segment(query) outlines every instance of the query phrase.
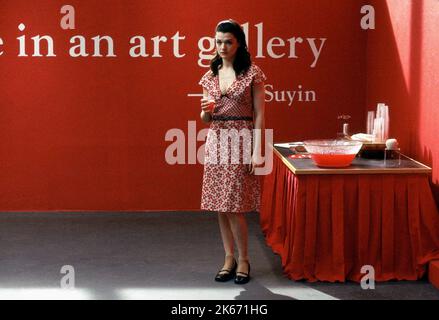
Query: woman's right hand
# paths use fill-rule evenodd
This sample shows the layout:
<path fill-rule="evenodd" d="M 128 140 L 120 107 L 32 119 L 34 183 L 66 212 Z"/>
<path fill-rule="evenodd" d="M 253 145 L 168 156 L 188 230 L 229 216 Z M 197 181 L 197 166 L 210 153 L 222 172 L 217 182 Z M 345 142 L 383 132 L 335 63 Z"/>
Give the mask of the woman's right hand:
<path fill-rule="evenodd" d="M 215 101 L 204 97 L 201 100 L 201 109 L 206 113 L 207 113 L 211 114 L 213 111 L 215 105 Z"/>

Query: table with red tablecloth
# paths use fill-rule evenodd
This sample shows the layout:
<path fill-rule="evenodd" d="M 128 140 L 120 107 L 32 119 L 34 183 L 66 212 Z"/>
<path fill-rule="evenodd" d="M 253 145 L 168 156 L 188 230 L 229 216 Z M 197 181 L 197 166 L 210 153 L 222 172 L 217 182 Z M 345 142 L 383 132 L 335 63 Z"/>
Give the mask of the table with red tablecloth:
<path fill-rule="evenodd" d="M 267 243 L 281 258 L 284 272 L 290 279 L 297 280 L 341 282 L 348 280 L 360 281 L 368 269 L 361 270 L 363 266 L 373 266 L 375 281 L 402 280 L 416 280 L 423 276 L 430 261 L 439 259 L 439 214 L 430 187 L 429 180 L 431 169 L 409 158 L 404 157 L 401 164 L 395 167 L 382 166 L 382 160 L 362 159 L 357 157 L 349 168 L 343 169 L 320 169 L 313 164 L 311 159 L 290 159 L 291 149 L 273 147 L 273 171 L 264 178 L 260 218 L 260 223 Z"/>

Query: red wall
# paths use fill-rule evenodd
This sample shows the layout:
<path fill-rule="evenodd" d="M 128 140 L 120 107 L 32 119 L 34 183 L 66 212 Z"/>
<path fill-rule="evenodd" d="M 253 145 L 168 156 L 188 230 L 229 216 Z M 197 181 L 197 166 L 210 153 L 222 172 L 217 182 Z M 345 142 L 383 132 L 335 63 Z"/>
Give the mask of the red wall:
<path fill-rule="evenodd" d="M 390 108 L 390 134 L 399 140 L 403 152 L 431 166 L 433 170 L 432 184 L 436 199 L 439 204 L 439 147 L 437 140 L 439 117 L 438 105 L 439 97 L 438 83 L 439 63 L 437 56 L 439 49 L 439 38 L 437 34 L 439 27 L 439 2 L 435 0 L 384 0 L 371 1 L 377 11 L 377 29 L 368 33 L 367 105 L 371 110 L 377 102 L 382 101 L 387 103 Z"/>
<path fill-rule="evenodd" d="M 59 25 L 61 17 L 60 10 L 65 1 L 51 0 L 13 0 L 0 2 L 0 37 L 6 42 L 0 48 L 5 52 L 0 58 L 0 137 L 0 211 L 101 210 L 191 210 L 199 209 L 202 169 L 200 164 L 169 165 L 165 160 L 165 150 L 172 143 L 165 141 L 166 131 L 177 127 L 187 133 L 188 121 L 196 121 L 197 130 L 204 128 L 199 119 L 199 98 L 187 97 L 187 93 L 199 93 L 198 80 L 206 70 L 197 65 L 198 52 L 197 43 L 202 36 L 212 36 L 217 21 L 230 17 L 249 25 L 249 45 L 252 56 L 256 56 L 256 24 L 264 22 L 264 44 L 273 36 L 285 39 L 293 37 L 327 38 L 317 65 L 311 69 L 312 53 L 306 45 L 296 48 L 297 59 L 254 58 L 268 77 L 267 83 L 280 90 L 296 90 L 298 85 L 316 92 L 318 101 L 295 103 L 291 108 L 285 102 L 267 103 L 267 127 L 274 128 L 275 141 L 288 141 L 322 137 L 334 137 L 338 129 L 337 114 L 351 114 L 353 131 L 364 130 L 364 107 L 366 100 L 366 33 L 359 26 L 361 5 L 364 1 L 338 0 L 336 7 L 333 0 L 293 1 L 289 0 L 267 1 L 177 1 L 165 0 L 139 1 L 112 0 L 69 1 L 76 8 L 76 30 L 62 30 Z M 162 46 L 162 58 L 132 58 L 128 56 L 129 37 L 142 34 L 147 39 L 159 35 L 171 37 L 177 32 L 186 37 L 179 50 L 187 55 L 181 59 L 173 57 L 171 42 Z M 79 34 L 89 38 L 99 35 L 110 35 L 114 39 L 117 58 L 73 58 L 68 55 L 70 37 Z M 29 39 L 36 35 L 51 35 L 54 39 L 57 58 L 18 57 L 17 38 L 24 34 Z M 24 33 L 16 28 L 22 21 L 27 26 Z M 147 44 L 147 53 L 152 54 L 150 40 Z M 287 48 L 275 50 L 288 53 Z M 372 90 L 368 99 L 374 100 Z"/>

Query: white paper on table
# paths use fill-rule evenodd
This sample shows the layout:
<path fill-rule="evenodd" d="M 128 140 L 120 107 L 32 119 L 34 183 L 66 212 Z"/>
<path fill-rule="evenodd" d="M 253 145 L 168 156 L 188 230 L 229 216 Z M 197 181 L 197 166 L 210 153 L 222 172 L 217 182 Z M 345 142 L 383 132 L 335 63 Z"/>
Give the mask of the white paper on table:
<path fill-rule="evenodd" d="M 358 133 L 351 136 L 352 141 L 353 140 L 367 142 L 372 142 L 374 138 L 375 137 L 371 134 Z"/>

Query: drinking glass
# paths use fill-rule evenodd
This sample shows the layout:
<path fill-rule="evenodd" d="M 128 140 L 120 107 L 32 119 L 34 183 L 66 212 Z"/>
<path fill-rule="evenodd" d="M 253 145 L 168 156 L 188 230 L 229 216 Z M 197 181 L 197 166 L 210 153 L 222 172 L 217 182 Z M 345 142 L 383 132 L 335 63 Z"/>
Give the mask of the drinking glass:
<path fill-rule="evenodd" d="M 203 94 L 203 98 L 208 100 L 209 104 L 209 106 L 211 113 L 213 113 L 215 106 L 215 100 L 208 92 L 207 94 Z"/>

